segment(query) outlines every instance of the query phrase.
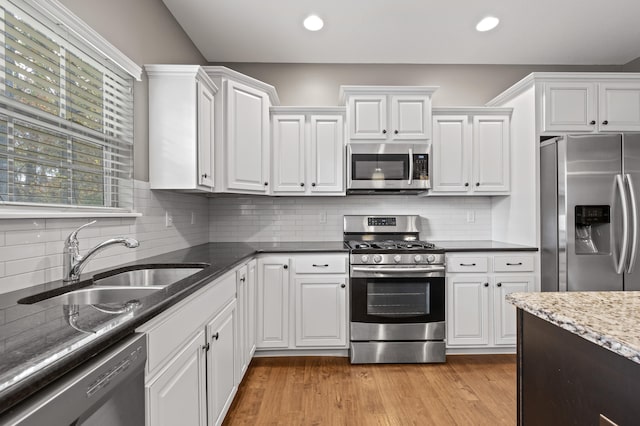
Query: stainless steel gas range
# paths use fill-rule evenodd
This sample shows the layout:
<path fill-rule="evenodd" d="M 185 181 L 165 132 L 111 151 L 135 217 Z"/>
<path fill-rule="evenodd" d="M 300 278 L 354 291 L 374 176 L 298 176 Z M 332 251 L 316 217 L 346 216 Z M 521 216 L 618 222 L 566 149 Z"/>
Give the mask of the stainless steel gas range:
<path fill-rule="evenodd" d="M 445 361 L 445 279 L 444 250 L 419 239 L 420 217 L 411 215 L 383 216 L 344 216 L 344 239 L 350 248 L 350 333 L 351 337 L 350 352 L 351 363 L 428 363 Z"/>

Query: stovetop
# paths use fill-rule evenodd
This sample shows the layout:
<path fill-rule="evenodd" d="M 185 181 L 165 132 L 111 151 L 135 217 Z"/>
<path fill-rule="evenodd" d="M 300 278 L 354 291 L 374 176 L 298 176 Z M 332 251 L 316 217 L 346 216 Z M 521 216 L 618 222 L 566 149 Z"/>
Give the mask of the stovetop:
<path fill-rule="evenodd" d="M 397 252 L 414 251 L 430 252 L 437 251 L 441 251 L 442 249 L 427 241 L 407 240 L 393 240 L 373 241 L 351 240 L 347 242 L 350 249 L 360 252 L 367 252 L 372 253 L 393 251 Z"/>

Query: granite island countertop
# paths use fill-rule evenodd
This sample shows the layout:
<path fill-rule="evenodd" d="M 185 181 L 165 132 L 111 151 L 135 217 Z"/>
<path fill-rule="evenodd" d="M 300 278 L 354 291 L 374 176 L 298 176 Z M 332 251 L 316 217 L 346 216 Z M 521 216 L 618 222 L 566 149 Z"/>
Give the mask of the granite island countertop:
<path fill-rule="evenodd" d="M 140 304 L 134 311 L 121 314 L 109 314 L 93 309 L 88 305 L 81 305 L 78 323 L 83 329 L 93 331 L 86 333 L 73 329 L 65 319 L 63 305 L 52 307 L 21 304 L 17 300 L 47 291 L 59 292 L 63 286 L 62 280 L 55 281 L 0 295 L 0 414 L 15 404 L 135 331 L 139 326 L 257 254 L 264 253 L 349 252 L 342 241 L 323 242 L 211 243 L 171 252 L 121 265 L 106 270 L 114 270 L 125 267 L 147 265 L 161 265 L 166 266 L 190 264 L 203 267 L 201 271 L 139 300 Z M 94 271 L 83 275 L 79 283 L 69 285 L 79 288 L 89 285 L 91 277 L 103 271 Z"/>
<path fill-rule="evenodd" d="M 553 292 L 531 293 L 513 293 L 506 296 L 507 300 L 518 308 L 551 323 L 628 359 L 640 364 L 640 292 L 622 291 L 608 292 Z"/>

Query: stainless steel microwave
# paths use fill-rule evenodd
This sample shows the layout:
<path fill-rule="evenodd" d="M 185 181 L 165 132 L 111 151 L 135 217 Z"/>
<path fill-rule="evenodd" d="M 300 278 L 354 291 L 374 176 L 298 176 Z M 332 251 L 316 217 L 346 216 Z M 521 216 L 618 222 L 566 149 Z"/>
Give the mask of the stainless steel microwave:
<path fill-rule="evenodd" d="M 429 171 L 429 164 L 430 144 L 359 143 L 347 145 L 347 193 L 354 194 L 380 193 L 385 194 L 406 194 L 423 192 L 430 188 Z"/>

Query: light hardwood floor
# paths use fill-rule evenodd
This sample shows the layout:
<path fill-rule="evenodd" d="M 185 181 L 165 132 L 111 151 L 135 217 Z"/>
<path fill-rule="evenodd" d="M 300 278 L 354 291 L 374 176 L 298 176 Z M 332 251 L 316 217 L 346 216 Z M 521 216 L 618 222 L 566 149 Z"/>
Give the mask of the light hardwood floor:
<path fill-rule="evenodd" d="M 350 365 L 348 358 L 306 357 L 254 358 L 223 425 L 363 425 L 516 425 L 516 372 L 515 355 L 495 355 L 461 356 L 448 356 L 446 364 L 398 365 Z"/>

